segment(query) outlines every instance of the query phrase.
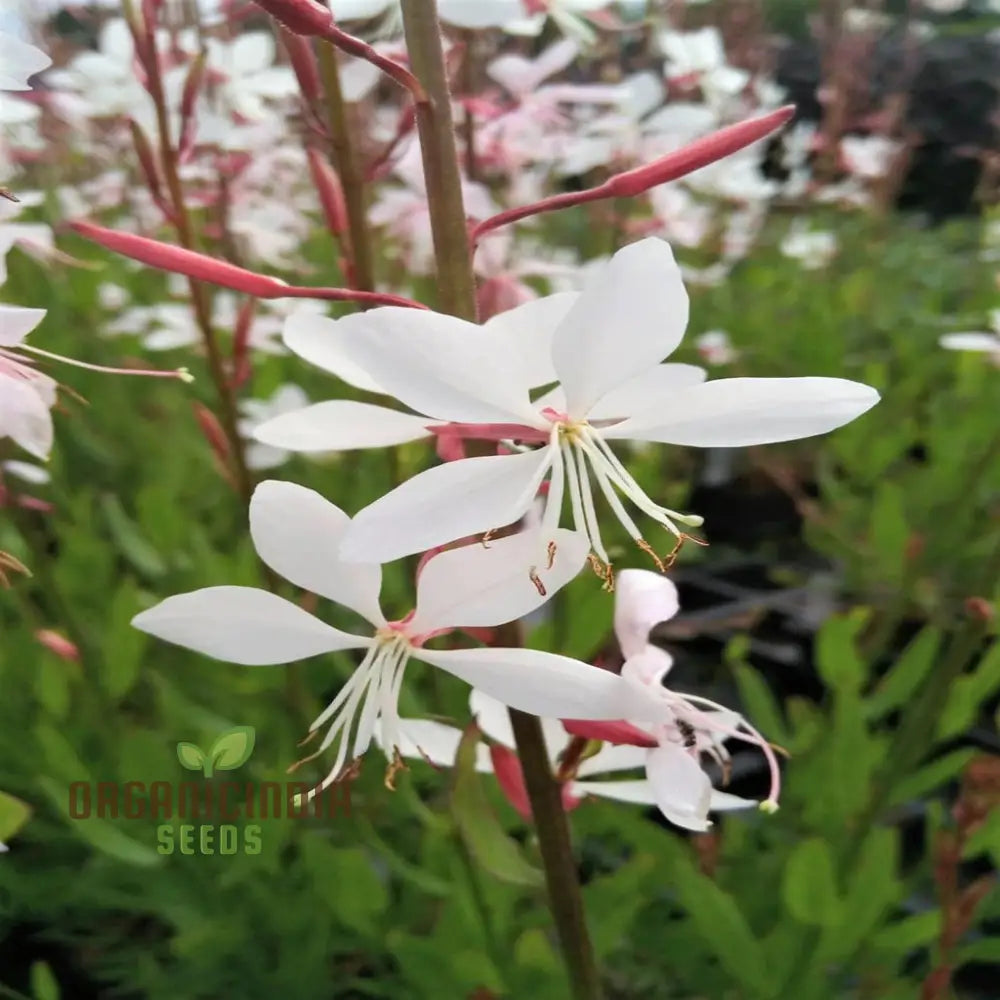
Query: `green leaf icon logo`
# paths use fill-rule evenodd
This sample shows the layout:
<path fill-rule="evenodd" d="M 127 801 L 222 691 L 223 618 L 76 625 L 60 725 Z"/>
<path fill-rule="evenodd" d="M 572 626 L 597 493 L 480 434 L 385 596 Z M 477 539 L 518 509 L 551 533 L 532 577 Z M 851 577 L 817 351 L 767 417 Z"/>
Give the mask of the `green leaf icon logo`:
<path fill-rule="evenodd" d="M 178 758 L 183 767 L 191 770 L 198 771 L 203 770 L 208 759 L 201 749 L 196 745 L 190 742 L 181 742 L 177 744 L 177 752 Z"/>
<path fill-rule="evenodd" d="M 206 778 L 212 777 L 215 770 L 233 770 L 245 763 L 252 753 L 255 743 L 255 729 L 250 726 L 238 726 L 224 733 L 216 740 L 208 754 L 195 744 L 190 742 L 181 742 L 177 744 L 177 754 L 181 765 L 190 770 L 201 771 Z"/>
<path fill-rule="evenodd" d="M 240 726 L 222 734 L 215 742 L 210 752 L 211 762 L 209 767 L 221 770 L 233 770 L 245 763 L 252 753 L 255 743 L 255 731 L 253 727 L 247 726 Z M 210 771 L 206 769 L 206 776 L 210 776 Z"/>

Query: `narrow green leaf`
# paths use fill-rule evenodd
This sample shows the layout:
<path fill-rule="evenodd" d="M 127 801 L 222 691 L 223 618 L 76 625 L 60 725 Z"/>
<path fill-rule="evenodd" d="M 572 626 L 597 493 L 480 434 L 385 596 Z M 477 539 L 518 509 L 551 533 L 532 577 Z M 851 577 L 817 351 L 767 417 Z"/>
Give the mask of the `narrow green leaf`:
<path fill-rule="evenodd" d="M 36 962 L 31 965 L 30 974 L 31 989 L 33 1000 L 60 1000 L 61 992 L 56 979 L 50 967 L 45 962 Z"/>
<path fill-rule="evenodd" d="M 459 832 L 473 857 L 482 868 L 501 881 L 516 885 L 538 888 L 543 884 L 542 873 L 527 862 L 521 853 L 520 848 L 504 831 L 490 805 L 475 767 L 477 742 L 479 738 L 479 729 L 471 723 L 464 731 L 458 749 L 454 768 L 451 798 L 451 810 Z"/>
<path fill-rule="evenodd" d="M 864 707 L 867 719 L 878 719 L 904 705 L 916 692 L 935 664 L 940 649 L 941 633 L 939 629 L 926 627 L 914 637 L 866 700 Z"/>
<path fill-rule="evenodd" d="M 923 798 L 930 792 L 957 776 L 977 753 L 974 749 L 966 748 L 950 752 L 899 781 L 893 789 L 887 804 L 892 806 Z"/>
<path fill-rule="evenodd" d="M 159 553 L 142 534 L 141 530 L 129 516 L 116 496 L 108 493 L 101 497 L 100 506 L 115 547 L 124 559 L 139 573 L 149 579 L 158 579 L 167 573 L 167 566 Z"/>
<path fill-rule="evenodd" d="M 845 614 L 832 617 L 823 626 L 817 636 L 815 653 L 817 669 L 822 679 L 831 689 L 840 693 L 857 693 L 866 679 L 867 667 L 857 650 L 856 641 L 859 633 L 870 616 L 869 608 L 858 607 Z"/>
<path fill-rule="evenodd" d="M 840 919 L 841 909 L 832 854 L 826 841 L 820 838 L 810 838 L 796 845 L 786 863 L 782 885 L 782 895 L 786 909 L 800 923 L 818 926 L 831 926 Z"/>
<path fill-rule="evenodd" d="M 0 842 L 6 842 L 24 826 L 31 814 L 31 807 L 21 800 L 0 790 Z"/>
<path fill-rule="evenodd" d="M 941 925 L 941 911 L 934 909 L 905 918 L 882 929 L 872 936 L 870 943 L 873 950 L 894 955 L 903 955 L 917 948 L 929 945 L 939 937 Z"/>
<path fill-rule="evenodd" d="M 961 734 L 975 723 L 983 704 L 1000 686 L 1000 641 L 995 641 L 981 659 L 973 671 L 959 678 L 952 684 L 937 727 L 937 737 L 942 740 Z"/>
<path fill-rule="evenodd" d="M 767 964 L 763 947 L 751 930 L 733 898 L 709 878 L 698 872 L 689 862 L 674 865 L 671 872 L 672 881 L 680 902 L 688 914 L 706 946 L 716 957 L 721 965 L 735 981 L 755 995 L 768 998 L 775 996 L 778 987 Z"/>

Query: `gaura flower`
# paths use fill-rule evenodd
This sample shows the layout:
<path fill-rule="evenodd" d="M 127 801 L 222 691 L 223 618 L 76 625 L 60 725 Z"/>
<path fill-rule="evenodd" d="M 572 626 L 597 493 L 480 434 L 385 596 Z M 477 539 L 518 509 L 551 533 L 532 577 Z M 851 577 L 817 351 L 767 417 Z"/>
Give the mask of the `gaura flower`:
<path fill-rule="evenodd" d="M 51 66 L 51 60 L 45 53 L 33 46 L 11 35 L 0 32 L 0 91 L 24 91 L 32 89 L 29 83 L 30 77 Z"/>
<path fill-rule="evenodd" d="M 44 318 L 46 310 L 0 305 L 0 438 L 8 437 L 34 457 L 44 460 L 48 458 L 53 442 L 53 428 L 50 410 L 56 401 L 56 381 L 37 371 L 30 360 L 14 352 L 25 338 Z"/>
<path fill-rule="evenodd" d="M 618 251 L 581 291 L 535 299 L 480 326 L 431 311 L 379 308 L 334 321 L 289 319 L 284 340 L 293 351 L 359 387 L 396 397 L 447 434 L 506 442 L 508 454 L 451 461 L 417 475 L 358 513 L 344 536 L 341 558 L 352 561 L 388 561 L 468 535 L 509 525 L 523 515 L 546 480 L 550 483 L 542 523 L 540 564 L 549 557 L 567 493 L 575 528 L 585 534 L 597 559 L 608 565 L 591 488 L 595 483 L 611 510 L 642 550 L 654 553 L 618 494 L 681 541 L 686 537 L 677 525 L 699 526 L 703 519 L 667 509 L 650 499 L 611 448 L 612 441 L 629 440 L 707 447 L 738 447 L 798 439 L 824 433 L 852 420 L 878 402 L 878 393 L 869 386 L 838 378 L 734 378 L 704 382 L 705 371 L 686 364 L 659 364 L 680 344 L 688 318 L 688 298 L 668 244 L 649 238 Z M 417 438 L 413 417 L 380 407 L 335 400 L 259 427 L 258 441 L 298 451 L 306 441 L 314 450 L 374 446 Z M 532 401 L 530 390 L 558 381 L 558 386 Z"/>
<path fill-rule="evenodd" d="M 563 805 L 569 811 L 589 796 L 657 807 L 675 825 L 700 832 L 709 828 L 708 812 L 753 808 L 759 803 L 714 789 L 699 760 L 704 753 L 714 758 L 725 768 L 730 757 L 722 744 L 730 729 L 737 731 L 743 721 L 737 713 L 722 710 L 701 712 L 710 723 L 689 724 L 671 711 L 659 726 L 638 722 L 562 722 L 548 717 L 540 720 L 553 772 L 562 786 Z M 627 658 L 628 672 L 641 684 L 641 667 L 654 663 L 668 670 L 669 656 L 648 643 L 650 629 L 678 611 L 677 591 L 671 581 L 658 574 L 641 570 L 625 570 L 620 576 L 615 602 L 615 633 Z M 509 719 L 503 705 L 479 690 L 471 691 L 470 710 L 483 734 L 493 742 L 477 746 L 476 769 L 483 773 L 494 773 L 507 799 L 527 819 L 530 815 L 530 805 Z M 433 720 L 401 719 L 399 751 L 403 757 L 421 758 L 438 767 L 453 767 L 462 733 L 459 729 Z M 595 781 L 606 774 L 643 770 L 643 777 Z"/>
<path fill-rule="evenodd" d="M 1000 309 L 995 309 L 990 311 L 990 323 L 993 332 L 979 331 L 969 331 L 950 333 L 941 337 L 939 342 L 942 347 L 951 350 L 979 352 L 990 354 L 996 363 L 1000 365 Z"/>
<path fill-rule="evenodd" d="M 144 632 L 215 658 L 247 665 L 283 664 L 333 651 L 364 649 L 364 658 L 344 687 L 312 724 L 311 733 L 329 725 L 317 754 L 337 741 L 334 764 L 320 788 L 337 779 L 347 761 L 364 754 L 379 723 L 386 748 L 401 747 L 397 703 L 406 665 L 413 658 L 447 671 L 517 709 L 538 714 L 607 718 L 621 714 L 629 690 L 621 678 L 560 655 L 528 649 L 485 648 L 436 650 L 424 648 L 427 640 L 459 627 L 490 627 L 523 617 L 545 602 L 545 596 L 523 574 L 535 541 L 530 535 L 508 536 L 485 547 L 477 544 L 441 552 L 427 561 L 419 577 L 415 610 L 400 620 L 388 621 L 380 608 L 381 567 L 344 563 L 337 552 L 350 520 L 344 512 L 312 491 L 287 482 L 267 481 L 257 487 L 250 505 L 250 531 L 258 554 L 265 563 L 290 582 L 358 614 L 371 625 L 373 635 L 352 634 L 333 627 L 289 601 L 267 591 L 251 587 L 219 586 L 174 596 L 135 617 L 132 624 Z M 559 555 L 544 578 L 546 594 L 552 594 L 576 575 L 586 558 L 586 541 L 565 530 L 558 534 Z"/>

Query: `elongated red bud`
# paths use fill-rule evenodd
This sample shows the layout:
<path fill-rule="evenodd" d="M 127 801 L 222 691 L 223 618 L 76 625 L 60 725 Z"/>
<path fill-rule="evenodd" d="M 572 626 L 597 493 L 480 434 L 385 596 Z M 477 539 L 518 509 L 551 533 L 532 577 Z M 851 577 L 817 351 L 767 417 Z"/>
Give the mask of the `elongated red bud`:
<path fill-rule="evenodd" d="M 309 165 L 315 187 L 319 196 L 325 220 L 328 228 L 333 235 L 338 236 L 347 230 L 347 212 L 343 188 L 339 178 L 329 161 L 315 149 L 309 148 L 307 152 Z"/>
<path fill-rule="evenodd" d="M 334 17 L 328 8 L 314 0 L 254 0 L 255 3 L 290 31 L 300 35 L 313 35 L 324 36 L 334 25 Z"/>
<path fill-rule="evenodd" d="M 48 629 L 39 629 L 34 634 L 36 641 L 60 658 L 68 662 L 77 662 L 80 658 L 79 648 L 70 640 L 56 631 Z"/>
<path fill-rule="evenodd" d="M 316 58 L 311 44 L 306 38 L 282 27 L 281 32 L 282 41 L 286 49 L 302 95 L 310 103 L 318 103 L 322 97 L 322 88 Z"/>
<path fill-rule="evenodd" d="M 219 420 L 212 411 L 198 402 L 192 404 L 195 416 L 203 435 L 217 458 L 224 466 L 228 465 L 231 454 L 229 442 Z"/>
<path fill-rule="evenodd" d="M 248 298 L 243 304 L 238 313 L 234 331 L 231 382 L 233 389 L 240 388 L 249 378 L 251 373 L 250 354 L 249 349 L 250 335 L 256 310 L 256 299 Z"/>
<path fill-rule="evenodd" d="M 602 185 L 612 197 L 634 197 L 656 186 L 689 174 L 751 145 L 787 123 L 794 116 L 795 106 L 789 105 L 770 113 L 729 126 L 664 156 L 649 164 L 615 175 Z"/>
<path fill-rule="evenodd" d="M 159 203 L 162 199 L 162 192 L 159 175 L 154 154 L 150 143 L 138 123 L 134 119 L 129 119 L 129 126 L 135 150 L 145 182 L 153 197 Z"/>
<path fill-rule="evenodd" d="M 616 175 L 597 187 L 578 192 L 564 192 L 528 205 L 504 211 L 471 227 L 470 240 L 473 246 L 488 232 L 528 217 L 596 201 L 619 197 L 633 197 L 661 184 L 678 179 L 751 145 L 787 123 L 794 116 L 795 106 L 789 105 L 768 114 L 721 129 L 651 163 Z"/>
<path fill-rule="evenodd" d="M 206 59 L 206 53 L 201 52 L 192 63 L 185 79 L 180 106 L 180 135 L 178 145 L 179 154 L 183 158 L 187 156 L 194 142 L 196 122 L 194 116 L 195 105 L 205 77 Z"/>
<path fill-rule="evenodd" d="M 193 280 L 209 283 L 258 298 L 311 298 L 334 301 L 353 301 L 379 305 L 390 305 L 426 309 L 425 305 L 404 297 L 385 293 L 340 288 L 292 286 L 280 279 L 259 274 L 203 254 L 138 235 L 113 230 L 85 221 L 68 222 L 68 227 L 83 237 L 117 253 L 166 272 L 181 274 Z"/>
<path fill-rule="evenodd" d="M 629 745 L 650 748 L 658 745 L 655 739 L 635 726 L 624 721 L 562 720 L 563 726 L 569 734 L 589 739 L 594 739 L 618 745 Z"/>
<path fill-rule="evenodd" d="M 519 759 L 514 751 L 504 746 L 493 745 L 489 748 L 493 770 L 502 791 L 510 803 L 524 819 L 530 819 L 532 813 L 522 767 Z"/>

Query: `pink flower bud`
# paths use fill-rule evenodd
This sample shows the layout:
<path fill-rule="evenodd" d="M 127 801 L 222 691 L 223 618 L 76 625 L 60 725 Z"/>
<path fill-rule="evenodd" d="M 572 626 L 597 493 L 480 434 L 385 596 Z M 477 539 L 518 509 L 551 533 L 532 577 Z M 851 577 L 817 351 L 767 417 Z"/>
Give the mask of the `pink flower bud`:
<path fill-rule="evenodd" d="M 199 403 L 193 403 L 192 407 L 197 421 L 204 436 L 216 457 L 225 467 L 228 463 L 231 455 L 229 442 L 219 420 L 211 410 Z"/>
<path fill-rule="evenodd" d="M 789 105 L 768 114 L 729 126 L 694 142 L 649 164 L 612 176 L 604 186 L 612 197 L 633 197 L 659 185 L 689 174 L 753 144 L 787 123 L 794 116 L 795 106 Z"/>
<path fill-rule="evenodd" d="M 328 229 L 333 235 L 338 236 L 347 230 L 347 213 L 343 189 L 339 177 L 327 159 L 315 149 L 309 148 L 307 153 L 310 170 L 321 204 Z"/>
<path fill-rule="evenodd" d="M 523 818 L 530 819 L 532 814 L 521 764 L 515 752 L 505 746 L 493 745 L 489 748 L 494 772 L 501 789 L 508 801 Z"/>
<path fill-rule="evenodd" d="M 594 739 L 618 745 L 628 745 L 651 748 L 659 745 L 654 738 L 628 722 L 618 721 L 562 720 L 564 727 L 569 734 L 589 739 Z"/>
<path fill-rule="evenodd" d="M 74 643 L 54 630 L 40 629 L 35 632 L 34 637 L 39 643 L 60 658 L 69 662 L 77 662 L 80 658 L 79 649 Z"/>
<path fill-rule="evenodd" d="M 281 36 L 303 96 L 307 102 L 316 103 L 322 99 L 322 89 L 315 55 L 311 44 L 302 36 L 282 28 Z"/>
<path fill-rule="evenodd" d="M 314 0 L 254 0 L 254 2 L 290 31 L 296 34 L 309 36 L 314 35 L 325 36 L 334 25 L 334 19 L 329 9 Z"/>

